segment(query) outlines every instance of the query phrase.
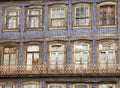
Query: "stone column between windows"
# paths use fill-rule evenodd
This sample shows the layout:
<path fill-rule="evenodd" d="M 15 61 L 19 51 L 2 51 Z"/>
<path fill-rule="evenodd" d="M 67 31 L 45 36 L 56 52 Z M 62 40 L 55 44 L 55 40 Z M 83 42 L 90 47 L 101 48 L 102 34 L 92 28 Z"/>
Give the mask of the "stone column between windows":
<path fill-rule="evenodd" d="M 47 46 L 46 39 L 44 39 L 43 45 L 42 58 L 42 64 L 48 63 L 47 62 L 47 52 L 48 54 L 47 50 Z"/>
<path fill-rule="evenodd" d="M 23 52 L 24 50 L 23 46 L 24 47 L 23 41 L 21 41 L 19 47 L 19 56 L 18 61 L 18 65 L 22 65 L 23 64 L 24 54 Z"/>
<path fill-rule="evenodd" d="M 66 52 L 67 56 L 66 60 L 66 64 L 72 64 L 71 61 L 72 63 L 71 59 L 72 55 L 71 57 L 71 43 L 70 39 L 68 39 L 67 44 L 67 51 Z"/>
<path fill-rule="evenodd" d="M 90 63 L 96 65 L 97 58 L 96 57 L 96 51 L 97 53 L 96 48 L 97 48 L 96 45 L 96 40 L 94 39 L 92 43 L 92 51 L 91 55 L 92 53 L 92 58 L 91 59 L 92 63 Z"/>

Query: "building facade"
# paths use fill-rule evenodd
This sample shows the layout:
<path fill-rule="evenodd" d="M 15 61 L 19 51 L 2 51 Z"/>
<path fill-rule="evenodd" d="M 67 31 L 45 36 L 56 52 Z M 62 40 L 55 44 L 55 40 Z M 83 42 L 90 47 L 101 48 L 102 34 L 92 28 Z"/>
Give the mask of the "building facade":
<path fill-rule="evenodd" d="M 0 1 L 0 88 L 119 88 L 120 86 L 120 9 L 120 0 L 58 0 L 60 1 L 55 0 L 39 1 L 40 0 L 31 1 L 33 0 L 27 1 L 22 0 L 18 1 L 11 0 L 13 1 Z"/>

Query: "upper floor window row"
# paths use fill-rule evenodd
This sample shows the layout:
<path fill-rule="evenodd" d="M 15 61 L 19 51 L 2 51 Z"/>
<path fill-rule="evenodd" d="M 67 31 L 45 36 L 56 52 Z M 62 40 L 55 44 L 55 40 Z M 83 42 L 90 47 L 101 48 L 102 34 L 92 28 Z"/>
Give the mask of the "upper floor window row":
<path fill-rule="evenodd" d="M 101 3 L 97 3 L 97 27 L 117 27 L 117 2 L 103 2 Z M 77 4 L 73 4 L 72 10 L 72 20 L 71 18 L 73 29 L 76 28 L 91 28 L 92 26 L 92 4 L 88 3 L 81 3 Z M 57 5 L 52 5 L 48 6 L 48 29 L 67 29 L 68 21 L 68 5 L 59 4 Z M 46 18 L 44 14 L 44 6 L 36 5 L 32 6 L 27 6 L 25 9 L 25 30 L 34 30 L 38 29 L 42 30 L 44 27 L 44 18 Z M 22 25 L 21 18 L 23 18 L 21 12 L 21 7 L 17 6 L 9 6 L 11 7 L 7 7 L 3 8 L 3 31 L 19 31 L 21 26 L 20 27 L 21 23 Z"/>

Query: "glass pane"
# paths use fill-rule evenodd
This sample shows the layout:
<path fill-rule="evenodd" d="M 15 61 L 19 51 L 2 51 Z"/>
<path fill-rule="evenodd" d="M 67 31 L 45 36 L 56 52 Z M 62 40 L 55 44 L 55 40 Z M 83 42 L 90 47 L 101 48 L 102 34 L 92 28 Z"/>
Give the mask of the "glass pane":
<path fill-rule="evenodd" d="M 106 64 L 107 60 L 106 56 L 106 52 L 100 52 L 99 56 L 100 54 L 99 58 L 100 56 L 99 60 L 99 63 L 104 64 Z"/>
<path fill-rule="evenodd" d="M 103 5 L 105 6 L 101 6 L 100 9 L 100 20 L 99 24 L 104 26 L 105 25 L 115 25 L 115 6 L 113 5 Z"/>
<path fill-rule="evenodd" d="M 9 17 L 11 18 L 6 18 L 6 28 L 18 28 L 18 17 Z"/>
<path fill-rule="evenodd" d="M 87 85 L 75 85 L 75 88 L 87 88 Z"/>
<path fill-rule="evenodd" d="M 89 18 L 76 18 L 76 24 L 74 25 L 79 26 L 89 25 Z"/>
<path fill-rule="evenodd" d="M 64 45 L 62 44 L 53 44 L 55 45 L 50 45 L 50 51 L 63 51 L 64 49 Z"/>
<path fill-rule="evenodd" d="M 32 53 L 28 53 L 27 56 L 27 63 L 28 65 L 32 65 Z"/>
<path fill-rule="evenodd" d="M 50 64 L 56 64 L 56 53 L 55 52 L 51 52 L 50 55 Z"/>
<path fill-rule="evenodd" d="M 42 15 L 42 9 L 29 9 L 28 12 L 29 15 Z"/>
<path fill-rule="evenodd" d="M 115 56 L 113 51 L 109 51 L 107 56 L 108 58 L 108 63 L 110 64 L 114 64 L 115 62 Z"/>
<path fill-rule="evenodd" d="M 10 65 L 15 65 L 16 63 L 16 54 L 10 54 Z"/>
<path fill-rule="evenodd" d="M 30 52 L 39 51 L 39 46 L 37 45 L 30 45 L 27 47 L 27 51 Z"/>
<path fill-rule="evenodd" d="M 9 85 L 6 85 L 2 86 L 2 88 L 12 88 L 14 87 Z"/>
<path fill-rule="evenodd" d="M 65 19 L 52 19 L 51 22 L 51 26 L 54 27 L 65 26 Z"/>
<path fill-rule="evenodd" d="M 54 85 L 51 85 L 48 87 L 53 88 L 62 88 L 62 85 L 56 85 L 58 84 Z"/>
<path fill-rule="evenodd" d="M 115 43 L 101 43 L 103 44 L 99 44 L 99 49 L 115 49 Z"/>
<path fill-rule="evenodd" d="M 39 59 L 39 53 L 34 53 L 34 59 L 37 59 L 35 60 Z"/>
<path fill-rule="evenodd" d="M 34 57 L 33 62 L 34 65 L 38 64 L 39 57 L 39 53 L 34 53 Z"/>
<path fill-rule="evenodd" d="M 17 16 L 19 11 L 17 10 L 11 10 L 6 12 L 6 16 Z"/>
<path fill-rule="evenodd" d="M 78 6 L 80 7 L 76 7 L 76 17 L 86 17 L 87 16 L 88 18 L 89 14 L 89 7 L 87 6 Z"/>
<path fill-rule="evenodd" d="M 81 53 L 76 53 L 78 52 L 74 53 L 75 63 L 80 63 L 81 57 Z"/>
<path fill-rule="evenodd" d="M 15 53 L 16 52 L 16 48 L 4 48 L 4 52 L 7 53 Z"/>
<path fill-rule="evenodd" d="M 108 88 L 115 88 L 115 85 L 113 84 L 108 84 Z"/>
<path fill-rule="evenodd" d="M 57 58 L 58 64 L 64 64 L 64 52 L 59 52 Z"/>
<path fill-rule="evenodd" d="M 57 7 L 59 8 L 52 8 L 51 11 L 51 18 L 65 18 L 65 9 L 63 8 Z"/>
<path fill-rule="evenodd" d="M 84 64 L 88 64 L 88 59 L 89 55 L 88 57 L 88 52 L 82 52 L 81 59 L 81 63 Z"/>
<path fill-rule="evenodd" d="M 4 60 L 3 64 L 5 65 L 9 65 L 9 54 L 4 54 Z"/>
<path fill-rule="evenodd" d="M 33 16 L 35 17 L 29 16 L 28 21 L 28 27 L 32 28 L 37 27 L 43 26 L 42 25 L 41 21 L 42 23 L 42 21 L 41 17 L 36 16 L 38 17 Z"/>
<path fill-rule="evenodd" d="M 99 88 L 107 88 L 107 85 L 106 84 L 103 84 L 99 85 Z"/>
<path fill-rule="evenodd" d="M 74 44 L 74 51 L 76 52 L 80 52 L 82 50 L 89 50 L 89 45 L 87 44 Z"/>
<path fill-rule="evenodd" d="M 31 84 L 27 84 L 29 85 L 24 85 L 24 88 L 37 88 L 37 85 Z"/>

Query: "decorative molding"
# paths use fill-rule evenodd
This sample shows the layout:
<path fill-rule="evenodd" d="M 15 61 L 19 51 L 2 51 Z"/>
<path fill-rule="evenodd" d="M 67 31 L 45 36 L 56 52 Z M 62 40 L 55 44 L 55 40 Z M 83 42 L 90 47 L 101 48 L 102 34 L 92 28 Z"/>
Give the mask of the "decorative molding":
<path fill-rule="evenodd" d="M 28 39 L 47 39 L 51 38 L 49 39 L 63 38 L 86 38 L 90 37 L 88 38 L 97 37 L 119 37 L 120 36 L 120 32 L 119 34 L 88 34 L 74 35 L 69 35 L 55 36 L 25 36 L 11 37 L 0 37 L 0 40 L 15 40 Z"/>

